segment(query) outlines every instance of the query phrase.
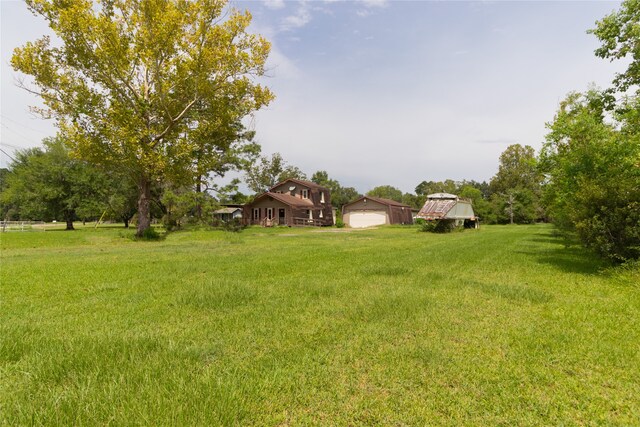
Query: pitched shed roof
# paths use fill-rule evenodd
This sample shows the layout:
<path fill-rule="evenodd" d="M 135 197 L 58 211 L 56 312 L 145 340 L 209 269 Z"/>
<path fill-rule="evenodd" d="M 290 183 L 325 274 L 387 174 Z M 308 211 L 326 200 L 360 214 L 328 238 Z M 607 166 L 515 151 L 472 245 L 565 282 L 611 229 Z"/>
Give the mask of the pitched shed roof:
<path fill-rule="evenodd" d="M 446 193 L 436 193 L 430 195 L 422 208 L 416 216 L 428 220 L 436 220 L 444 218 L 451 219 L 475 219 L 475 214 L 473 210 L 471 201 L 467 199 L 462 199 L 455 195 Z"/>
<path fill-rule="evenodd" d="M 419 217 L 432 219 L 443 218 L 453 207 L 458 202 L 454 199 L 428 199 L 422 208 L 419 212 L 417 216 Z"/>
<path fill-rule="evenodd" d="M 308 199 L 304 199 L 289 195 L 290 194 L 277 193 L 271 192 L 267 192 L 255 198 L 255 202 L 256 201 L 265 197 L 270 197 L 281 202 L 291 206 L 302 207 L 313 207 L 314 205 L 312 201 Z"/>
<path fill-rule="evenodd" d="M 410 208 L 410 206 L 390 199 L 374 197 L 370 196 L 363 196 L 351 202 L 346 204 L 345 206 L 347 206 L 365 199 L 368 199 L 377 202 L 381 204 L 390 206 Z"/>
<path fill-rule="evenodd" d="M 213 213 L 216 214 L 231 214 L 237 211 L 242 211 L 242 209 L 238 207 L 226 207 L 214 211 Z"/>

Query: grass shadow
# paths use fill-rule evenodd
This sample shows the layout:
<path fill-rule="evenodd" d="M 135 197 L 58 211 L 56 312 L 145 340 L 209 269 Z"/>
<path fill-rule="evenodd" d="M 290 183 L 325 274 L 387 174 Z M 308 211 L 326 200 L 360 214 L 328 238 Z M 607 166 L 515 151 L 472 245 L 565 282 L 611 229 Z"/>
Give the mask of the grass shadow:
<path fill-rule="evenodd" d="M 535 257 L 536 261 L 540 263 L 550 265 L 562 271 L 569 273 L 591 275 L 599 274 L 609 265 L 606 261 L 601 259 L 584 247 L 577 245 L 575 241 L 552 232 L 550 233 L 540 233 L 526 240 L 538 246 L 538 250 L 533 250 L 517 251 L 519 253 Z M 552 247 L 540 247 L 539 244 L 552 245 Z"/>

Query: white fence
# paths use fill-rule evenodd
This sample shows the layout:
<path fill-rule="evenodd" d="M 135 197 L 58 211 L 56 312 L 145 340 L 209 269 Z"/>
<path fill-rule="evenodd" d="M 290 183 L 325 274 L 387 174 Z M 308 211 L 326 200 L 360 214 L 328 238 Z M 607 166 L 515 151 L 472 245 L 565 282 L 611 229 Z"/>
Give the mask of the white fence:
<path fill-rule="evenodd" d="M 22 231 L 20 232 L 29 231 L 46 231 L 46 223 L 42 221 L 0 221 L 0 231 L 5 232 Z"/>

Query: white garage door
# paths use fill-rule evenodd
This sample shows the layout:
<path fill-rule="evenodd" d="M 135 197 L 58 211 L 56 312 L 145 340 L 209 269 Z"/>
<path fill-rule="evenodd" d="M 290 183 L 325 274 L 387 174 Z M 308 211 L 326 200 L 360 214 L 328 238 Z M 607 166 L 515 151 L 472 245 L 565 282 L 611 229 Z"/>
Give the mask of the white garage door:
<path fill-rule="evenodd" d="M 349 216 L 349 226 L 353 228 L 362 228 L 386 224 L 386 212 L 382 211 L 366 211 L 364 212 L 351 212 Z"/>

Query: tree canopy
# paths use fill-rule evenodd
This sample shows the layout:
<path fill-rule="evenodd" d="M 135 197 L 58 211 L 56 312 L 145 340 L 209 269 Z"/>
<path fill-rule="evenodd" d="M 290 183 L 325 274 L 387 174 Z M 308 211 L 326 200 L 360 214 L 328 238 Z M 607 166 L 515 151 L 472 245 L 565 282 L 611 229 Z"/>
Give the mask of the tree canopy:
<path fill-rule="evenodd" d="M 423 181 L 415 187 L 415 191 L 417 195 L 422 196 L 426 196 L 430 194 L 437 193 L 446 193 L 455 194 L 458 189 L 458 184 L 454 180 L 448 179 L 442 182 L 428 181 Z"/>
<path fill-rule="evenodd" d="M 37 148 L 16 152 L 16 161 L 11 164 L 0 198 L 5 216 L 11 219 L 65 220 L 68 230 L 73 230 L 73 220 L 79 217 L 97 217 L 106 208 L 109 188 L 109 177 L 91 164 L 71 158 L 67 148 L 59 137 L 44 140 L 44 149 Z"/>
<path fill-rule="evenodd" d="M 365 194 L 369 196 L 383 198 L 396 201 L 402 203 L 403 201 L 403 194 L 401 190 L 397 188 L 390 185 L 382 185 L 384 186 L 379 186 L 372 189 Z"/>
<path fill-rule="evenodd" d="M 585 246 L 592 248 L 602 256 L 615 261 L 621 261 L 640 257 L 640 168 L 640 135 L 637 131 L 638 99 L 629 100 L 626 111 L 616 113 L 610 124 L 604 118 L 603 103 L 597 100 L 607 95 L 597 91 L 591 91 L 585 94 L 572 93 L 562 103 L 554 121 L 548 125 L 549 131 L 541 156 L 541 167 L 548 177 L 545 195 L 554 222 L 563 230 L 576 232 Z"/>
<path fill-rule="evenodd" d="M 595 35 L 601 43 L 600 47 L 596 49 L 595 53 L 598 57 L 611 60 L 628 59 L 628 65 L 626 71 L 617 74 L 613 82 L 616 89 L 625 93 L 631 86 L 636 86 L 636 94 L 640 88 L 640 37 L 638 31 L 640 24 L 640 3 L 636 0 L 627 0 L 622 3 L 620 8 L 596 23 L 596 27 L 588 31 Z"/>
<path fill-rule="evenodd" d="M 274 153 L 271 157 L 263 156 L 258 159 L 247 169 L 245 178 L 248 187 L 256 193 L 263 193 L 280 182 L 290 178 L 305 180 L 307 179 L 306 175 L 297 167 L 289 164 L 284 160 L 280 153 Z"/>
<path fill-rule="evenodd" d="M 270 91 L 254 81 L 252 77 L 261 75 L 271 46 L 263 37 L 246 33 L 252 15 L 227 8 L 225 0 L 104 0 L 96 3 L 85 0 L 26 0 L 27 5 L 32 12 L 45 18 L 61 43 L 53 43 L 46 36 L 15 50 L 11 62 L 15 69 L 33 77 L 34 86 L 27 89 L 39 94 L 47 107 L 39 111 L 43 116 L 54 118 L 74 153 L 84 159 L 129 173 L 138 186 L 138 235 L 150 226 L 149 205 L 151 183 L 157 181 L 190 182 L 211 171 L 221 174 L 245 148 L 250 137 L 242 124 L 242 118 L 269 103 L 274 98 Z"/>
<path fill-rule="evenodd" d="M 545 216 L 540 201 L 542 177 L 538 168 L 538 161 L 534 149 L 530 146 L 523 146 L 519 144 L 512 144 L 500 155 L 498 172 L 490 181 L 492 211 L 496 222 L 529 223 Z"/>
<path fill-rule="evenodd" d="M 314 173 L 311 178 L 311 181 L 327 188 L 331 190 L 331 202 L 334 207 L 338 209 L 341 209 L 343 205 L 352 201 L 359 197 L 358 191 L 352 187 L 343 187 L 337 180 L 329 178 L 327 171 L 322 170 Z"/>
<path fill-rule="evenodd" d="M 625 59 L 628 64 L 625 71 L 616 75 L 612 88 L 604 90 L 592 89 L 585 93 L 570 93 L 562 103 L 552 123 L 547 124 L 549 131 L 541 155 L 541 169 L 546 175 L 545 197 L 552 219 L 562 230 L 575 232 L 585 246 L 592 248 L 602 256 L 617 262 L 640 258 L 640 157 L 640 32 L 640 2 L 636 0 L 625 0 L 619 9 L 596 23 L 596 27 L 588 32 L 595 35 L 601 43 L 595 54 L 610 61 Z"/>

